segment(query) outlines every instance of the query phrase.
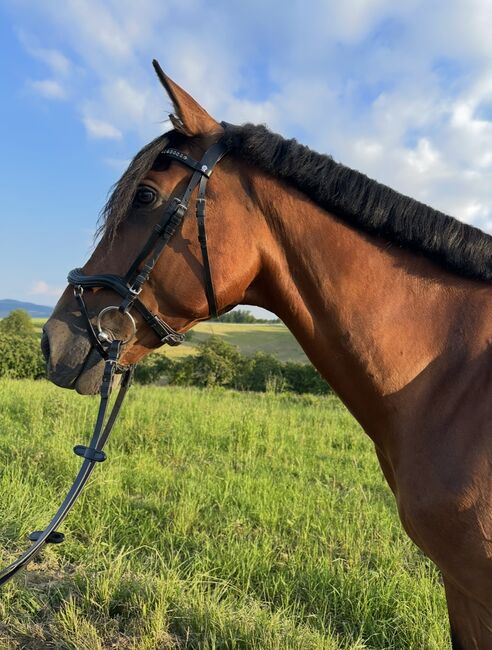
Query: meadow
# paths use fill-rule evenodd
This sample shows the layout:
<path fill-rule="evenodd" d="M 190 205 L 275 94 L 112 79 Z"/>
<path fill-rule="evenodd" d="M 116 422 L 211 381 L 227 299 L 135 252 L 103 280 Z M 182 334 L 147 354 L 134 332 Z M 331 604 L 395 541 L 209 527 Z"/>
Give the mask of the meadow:
<path fill-rule="evenodd" d="M 308 364 L 308 360 L 302 349 L 294 337 L 284 324 L 276 323 L 225 323 L 208 321 L 196 324 L 193 328 L 191 338 L 181 345 L 176 347 L 163 346 L 159 351 L 172 358 L 183 357 L 197 352 L 199 344 L 212 336 L 216 336 L 233 345 L 237 346 L 242 354 L 250 356 L 259 350 L 272 354 L 281 361 L 291 361 Z M 37 334 L 40 336 L 42 327 L 46 319 L 33 318 L 32 320 Z"/>
<path fill-rule="evenodd" d="M 48 547 L 30 568 L 2 589 L 0 604 L 0 647 L 7 650 L 52 648 L 78 650 L 126 649 L 389 650 L 443 650 L 449 648 L 446 611 L 439 574 L 402 532 L 391 493 L 382 478 L 371 443 L 336 397 L 240 393 L 228 391 L 133 386 L 107 449 L 109 459 L 95 470 L 88 487 L 62 527 L 67 539 L 61 546 Z M 26 547 L 25 536 L 48 521 L 71 484 L 80 460 L 70 452 L 73 445 L 89 440 L 98 400 L 63 391 L 45 382 L 2 380 L 0 384 L 0 561 L 3 567 Z"/>

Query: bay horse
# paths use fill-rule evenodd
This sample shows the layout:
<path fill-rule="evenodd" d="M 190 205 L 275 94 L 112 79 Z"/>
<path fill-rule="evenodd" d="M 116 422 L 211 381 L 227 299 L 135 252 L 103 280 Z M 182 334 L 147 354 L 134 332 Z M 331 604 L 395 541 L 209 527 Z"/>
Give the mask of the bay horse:
<path fill-rule="evenodd" d="M 172 130 L 154 140 L 139 152 L 115 187 L 103 213 L 99 243 L 82 270 L 87 275 L 106 273 L 124 275 L 168 203 L 187 186 L 192 170 L 160 154 L 166 146 L 200 160 L 206 149 L 221 139 L 228 150 L 211 177 L 207 191 L 207 237 L 210 266 L 219 314 L 239 304 L 259 305 L 275 313 L 289 327 L 312 362 L 372 439 L 384 475 L 394 494 L 402 524 L 413 541 L 435 562 L 443 576 L 454 650 L 492 650 L 492 356 L 492 236 L 403 195 L 292 140 L 286 140 L 262 126 L 220 124 L 156 65 L 157 73 L 173 104 Z M 180 334 L 211 315 L 204 287 L 205 275 L 195 219 L 187 215 L 163 252 L 139 295 L 142 302 Z M 51 381 L 84 394 L 96 393 L 100 385 L 103 362 L 91 342 L 73 291 L 68 287 L 45 326 L 42 344 Z M 133 364 L 161 344 L 154 332 L 136 312 L 136 333 L 123 349 L 122 364 Z M 116 301 L 110 288 L 85 291 L 91 318 Z M 117 312 L 108 317 L 111 327 L 120 328 Z"/>

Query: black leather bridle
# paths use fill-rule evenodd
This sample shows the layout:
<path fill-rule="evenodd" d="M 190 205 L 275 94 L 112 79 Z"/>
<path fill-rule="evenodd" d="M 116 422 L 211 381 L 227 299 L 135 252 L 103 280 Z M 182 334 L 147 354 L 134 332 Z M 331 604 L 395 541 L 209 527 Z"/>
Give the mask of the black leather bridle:
<path fill-rule="evenodd" d="M 183 342 L 185 336 L 176 331 L 142 302 L 139 295 L 163 251 L 181 224 L 188 209 L 192 193 L 198 187 L 196 203 L 196 216 L 204 270 L 204 284 L 210 315 L 217 316 L 218 312 L 207 246 L 205 223 L 206 189 L 208 180 L 215 166 L 228 150 L 221 139 L 207 150 L 200 161 L 196 161 L 187 154 L 171 147 L 164 149 L 160 155 L 173 159 L 191 169 L 192 174 L 183 194 L 173 198 L 165 205 L 162 217 L 124 277 L 111 274 L 85 275 L 79 267 L 68 273 L 68 283 L 73 286 L 75 297 L 79 305 L 93 348 L 97 350 L 105 362 L 100 392 L 100 405 L 93 434 L 88 446 L 78 445 L 74 447 L 74 453 L 83 458 L 83 463 L 68 494 L 52 519 L 43 531 L 36 531 L 28 536 L 33 543 L 17 560 L 0 572 L 0 585 L 5 583 L 34 558 L 46 543 L 61 543 L 65 536 L 56 530 L 66 517 L 93 471 L 96 462 L 103 462 L 106 458 L 103 448 L 111 432 L 132 379 L 134 366 L 121 366 L 119 362 L 123 346 L 136 335 L 136 323 L 131 311 L 135 309 L 160 340 L 161 344 L 178 345 Z M 84 289 L 102 288 L 111 290 L 122 298 L 120 305 L 108 306 L 99 312 L 94 326 L 84 299 Z M 103 325 L 103 316 L 114 310 L 127 318 L 131 326 L 131 333 L 124 339 L 116 339 Z M 120 389 L 109 416 L 105 419 L 116 373 L 122 375 Z"/>
<path fill-rule="evenodd" d="M 198 185 L 198 195 L 196 201 L 196 216 L 198 227 L 198 236 L 201 247 L 203 262 L 205 291 L 211 317 L 217 317 L 217 306 L 208 253 L 205 226 L 206 189 L 208 180 L 215 166 L 226 152 L 225 144 L 220 140 L 207 150 L 199 163 L 188 155 L 174 148 L 165 148 L 160 155 L 173 159 L 193 170 L 192 175 L 182 196 L 173 198 L 166 205 L 161 219 L 154 227 L 148 240 L 123 277 L 111 274 L 103 274 L 88 276 L 79 269 L 72 270 L 68 275 L 68 283 L 74 287 L 74 293 L 85 319 L 87 328 L 94 346 L 105 357 L 104 344 L 108 342 L 108 335 L 102 325 L 102 318 L 105 313 L 114 310 L 127 316 L 132 326 L 131 339 L 137 330 L 131 311 L 134 307 L 149 327 L 154 331 L 162 344 L 179 345 L 184 338 L 156 314 L 149 310 L 139 298 L 142 289 L 162 252 L 180 225 L 188 209 L 191 195 Z M 102 310 L 97 317 L 97 331 L 92 324 L 83 297 L 84 288 L 102 288 L 113 290 L 123 298 L 119 306 L 109 306 Z"/>

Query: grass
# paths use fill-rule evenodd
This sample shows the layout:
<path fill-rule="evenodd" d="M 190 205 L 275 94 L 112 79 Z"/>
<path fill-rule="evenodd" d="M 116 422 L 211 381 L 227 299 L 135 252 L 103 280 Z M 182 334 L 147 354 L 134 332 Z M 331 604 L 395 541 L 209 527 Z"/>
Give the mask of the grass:
<path fill-rule="evenodd" d="M 38 334 L 40 337 L 42 332 L 42 328 L 45 323 L 47 319 L 45 318 L 31 318 L 36 334 Z"/>
<path fill-rule="evenodd" d="M 133 387 L 108 447 L 108 461 L 96 469 L 92 480 L 63 527 L 67 540 L 62 546 L 48 547 L 27 572 L 4 587 L 0 604 L 0 648 L 51 648 L 82 650 L 121 649 L 394 650 L 443 650 L 449 646 L 444 599 L 438 573 L 405 536 L 398 521 L 392 497 L 377 466 L 372 445 L 337 399 L 193 389 Z M 0 549 L 0 560 L 3 566 L 25 548 L 25 535 L 48 521 L 70 485 L 80 461 L 70 452 L 72 445 L 88 440 L 98 402 L 40 382 L 0 381 Z"/>
<path fill-rule="evenodd" d="M 302 349 L 286 326 L 282 324 L 240 323 L 225 323 L 209 321 L 197 324 L 193 329 L 191 341 L 187 341 L 182 345 L 175 347 L 164 346 L 160 351 L 172 358 L 181 357 L 197 353 L 199 344 L 214 334 L 229 343 L 238 346 L 242 354 L 250 356 L 260 350 L 272 354 L 281 361 L 293 361 L 303 363 L 309 362 Z M 33 323 L 39 336 L 45 319 L 33 318 Z"/>
<path fill-rule="evenodd" d="M 213 335 L 223 338 L 227 343 L 238 346 L 242 354 L 251 356 L 258 351 L 270 353 L 281 361 L 292 361 L 304 363 L 308 361 L 302 349 L 286 326 L 282 324 L 268 324 L 224 323 L 207 321 L 200 323 L 193 328 L 192 339 L 181 346 L 163 350 L 170 357 L 183 356 L 196 353 L 198 344 Z"/>

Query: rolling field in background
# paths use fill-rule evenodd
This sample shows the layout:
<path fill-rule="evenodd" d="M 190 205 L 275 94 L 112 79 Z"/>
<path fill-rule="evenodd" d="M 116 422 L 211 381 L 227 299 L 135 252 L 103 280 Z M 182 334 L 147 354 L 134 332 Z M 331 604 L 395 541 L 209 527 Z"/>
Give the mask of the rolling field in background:
<path fill-rule="evenodd" d="M 89 485 L 62 528 L 67 540 L 62 546 L 49 547 L 29 570 L 3 588 L 0 603 L 0 648 L 54 648 L 78 650 L 126 649 L 385 650 L 446 650 L 449 645 L 444 597 L 437 572 L 402 532 L 392 496 L 380 473 L 372 445 L 336 398 L 134 386 L 108 446 L 108 460 L 96 469 Z M 45 382 L 2 380 L 0 384 L 0 562 L 4 566 L 26 547 L 25 535 L 44 526 L 70 487 L 80 460 L 70 452 L 74 444 L 87 443 L 99 401 L 56 388 Z"/>
<path fill-rule="evenodd" d="M 197 325 L 192 329 L 192 339 L 177 347 L 164 346 L 161 351 L 170 357 L 174 358 L 196 353 L 198 344 L 213 335 L 220 337 L 228 343 L 238 346 L 241 353 L 250 356 L 259 351 L 270 353 L 281 361 L 293 361 L 308 364 L 308 360 L 302 349 L 288 329 L 283 324 L 241 323 L 224 323 L 208 321 Z M 37 331 L 41 336 L 41 329 L 46 319 L 39 319 L 33 318 L 33 322 Z"/>
<path fill-rule="evenodd" d="M 286 326 L 282 324 L 236 323 L 209 322 L 200 323 L 193 328 L 191 341 L 175 348 L 164 350 L 167 355 L 173 357 L 196 353 L 198 344 L 213 335 L 218 336 L 228 343 L 239 347 L 241 353 L 250 357 L 259 350 L 271 354 L 281 361 L 293 361 L 308 364 L 308 360 L 302 349 Z"/>

